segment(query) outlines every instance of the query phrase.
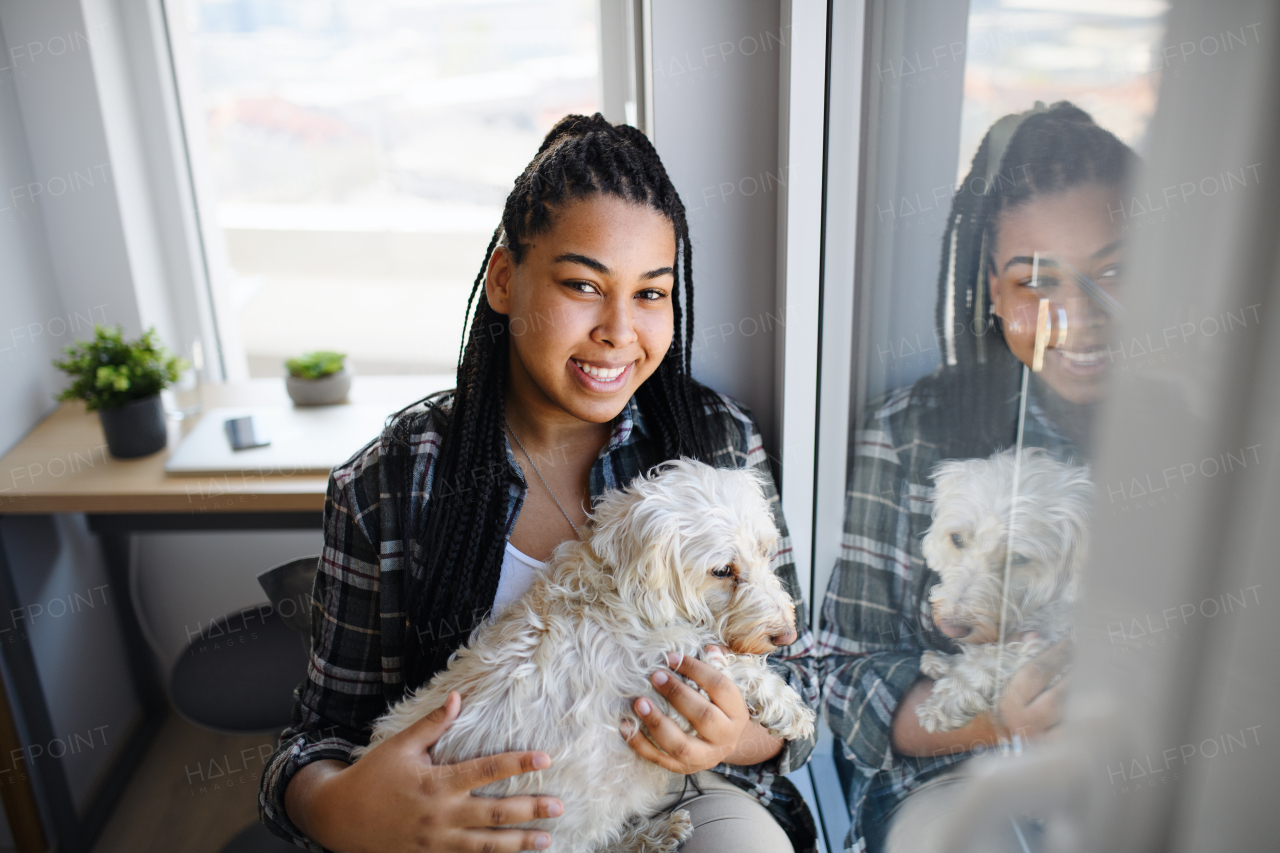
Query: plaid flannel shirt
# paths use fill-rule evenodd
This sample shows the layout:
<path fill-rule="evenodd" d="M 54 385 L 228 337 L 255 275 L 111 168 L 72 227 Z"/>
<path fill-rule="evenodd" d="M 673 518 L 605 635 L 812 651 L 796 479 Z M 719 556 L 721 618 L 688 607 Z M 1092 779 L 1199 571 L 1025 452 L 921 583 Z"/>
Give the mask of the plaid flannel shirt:
<path fill-rule="evenodd" d="M 955 645 L 934 626 L 927 592 L 939 579 L 926 565 L 921 550 L 921 538 L 931 523 L 932 471 L 941 458 L 938 439 L 928 424 L 948 423 L 936 413 L 938 402 L 908 385 L 871 404 L 864 427 L 854 437 L 841 552 L 822 605 L 818 644 L 821 663 L 823 714 L 855 770 L 848 795 L 852 824 L 844 846 L 857 853 L 880 850 L 887 818 L 905 796 L 977 751 L 929 757 L 904 757 L 892 751 L 890 738 L 893 716 L 902 697 L 919 676 L 920 657 L 925 648 L 955 653 Z M 1023 446 L 1045 448 L 1063 462 L 1078 457 L 1075 447 L 1050 423 L 1032 391 L 1028 403 Z"/>
<path fill-rule="evenodd" d="M 325 543 L 313 592 L 312 645 L 307 678 L 296 691 L 292 725 L 281 734 L 276 751 L 265 769 L 259 792 L 260 817 L 275 834 L 313 851 L 325 849 L 300 833 L 285 814 L 284 797 L 289 780 L 305 765 L 325 758 L 349 762 L 354 746 L 368 744 L 372 722 L 403 696 L 402 657 L 410 630 L 432 630 L 432 626 L 410 626 L 404 604 L 405 568 L 401 538 L 402 527 L 381 460 L 388 450 L 379 437 L 330 474 L 324 523 Z M 714 458 L 720 467 L 753 468 L 766 475 L 768 498 L 781 535 L 773 567 L 795 602 L 799 635 L 797 641 L 770 656 L 769 663 L 813 710 L 818 708 L 818 687 L 814 645 L 791 553 L 791 544 L 759 431 L 749 413 L 725 397 L 705 416 L 724 419 L 730 441 Z M 752 767 L 721 765 L 714 769 L 756 797 L 778 820 L 801 852 L 814 848 L 814 823 L 802 798 L 785 775 L 806 763 L 815 739 L 787 742 L 778 757 Z M 611 437 L 590 470 L 591 497 L 625 485 L 663 459 L 634 398 L 616 418 Z M 428 413 L 409 442 L 415 482 L 424 484 L 411 501 L 414 525 L 428 509 L 440 439 L 435 416 Z M 508 443 L 505 465 L 509 475 L 506 535 L 510 536 L 528 489 Z M 488 618 L 485 612 L 457 615 L 455 623 L 434 628 L 465 637 L 480 619 Z"/>

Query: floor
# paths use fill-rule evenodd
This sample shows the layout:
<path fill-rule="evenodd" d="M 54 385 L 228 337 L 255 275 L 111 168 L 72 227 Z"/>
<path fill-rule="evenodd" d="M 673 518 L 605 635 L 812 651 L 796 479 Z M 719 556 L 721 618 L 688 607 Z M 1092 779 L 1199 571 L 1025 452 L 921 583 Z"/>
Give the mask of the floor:
<path fill-rule="evenodd" d="M 93 849 L 94 853 L 215 853 L 244 828 L 257 821 L 257 791 L 264 761 L 275 747 L 273 734 L 230 735 L 210 732 L 170 714 L 157 735 L 143 761 L 127 787 Z"/>

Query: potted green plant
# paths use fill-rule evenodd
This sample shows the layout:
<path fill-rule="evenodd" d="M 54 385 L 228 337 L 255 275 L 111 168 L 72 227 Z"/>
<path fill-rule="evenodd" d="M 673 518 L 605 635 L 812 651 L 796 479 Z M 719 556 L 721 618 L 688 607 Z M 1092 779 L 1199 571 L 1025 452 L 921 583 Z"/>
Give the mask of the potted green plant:
<path fill-rule="evenodd" d="M 136 341 L 126 341 L 119 326 L 112 328 L 95 325 L 93 340 L 77 342 L 63 349 L 67 358 L 53 361 L 54 366 L 71 376 L 72 383 L 57 396 L 58 400 L 83 400 L 88 411 L 98 411 L 110 454 L 119 458 L 134 458 L 148 455 L 165 447 L 167 434 L 160 392 L 175 382 L 186 367 L 186 361 L 168 352 L 159 342 L 154 328 L 146 330 Z"/>
<path fill-rule="evenodd" d="M 330 405 L 345 402 L 352 383 L 352 371 L 346 363 L 346 354 L 330 351 L 313 351 L 285 361 L 287 372 L 286 385 L 289 396 L 299 406 Z"/>

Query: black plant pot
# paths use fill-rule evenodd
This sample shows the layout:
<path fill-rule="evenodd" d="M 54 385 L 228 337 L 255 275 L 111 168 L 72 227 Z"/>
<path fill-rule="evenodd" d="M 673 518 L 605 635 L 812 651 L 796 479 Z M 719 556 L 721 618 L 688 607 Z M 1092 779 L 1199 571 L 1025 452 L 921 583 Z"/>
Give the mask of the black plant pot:
<path fill-rule="evenodd" d="M 164 412 L 160 396 L 154 395 L 133 401 L 120 408 L 99 410 L 99 415 L 110 453 L 116 458 L 135 458 L 149 455 L 163 449 L 168 441 Z"/>

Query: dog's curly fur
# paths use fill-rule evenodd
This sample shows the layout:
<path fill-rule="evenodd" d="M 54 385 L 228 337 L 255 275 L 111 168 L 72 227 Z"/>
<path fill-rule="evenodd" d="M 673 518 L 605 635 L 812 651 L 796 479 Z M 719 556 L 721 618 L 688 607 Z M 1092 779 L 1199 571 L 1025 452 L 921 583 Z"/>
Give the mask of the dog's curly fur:
<path fill-rule="evenodd" d="M 757 475 L 750 471 L 717 469 L 688 459 L 665 464 L 623 490 L 606 494 L 593 510 L 589 536 L 560 545 L 527 594 L 477 629 L 444 670 L 377 722 L 367 751 L 443 704 L 452 689 L 462 694 L 462 712 L 429 752 L 442 765 L 513 750 L 543 750 L 551 756 L 552 767 L 490 784 L 475 793 L 496 797 L 530 794 L 559 796 L 564 805 L 563 817 L 522 825 L 550 831 L 555 852 L 628 851 L 635 853 L 673 853 L 692 831 L 686 811 L 654 816 L 672 781 L 670 772 L 636 755 L 619 733 L 624 719 L 641 732 L 632 701 L 644 695 L 690 732 L 691 728 L 650 685 L 649 674 L 665 666 L 667 652 L 700 656 L 733 680 L 742 692 L 753 719 L 783 739 L 806 737 L 813 732 L 814 714 L 765 661 L 764 655 L 795 638 L 793 603 L 769 565 L 778 535 Z M 704 654 L 708 643 L 728 646 L 730 655 Z"/>
<path fill-rule="evenodd" d="M 984 459 L 946 461 L 934 469 L 933 520 L 921 543 L 927 565 L 941 576 L 929 594 L 935 626 L 960 643 L 960 654 L 950 655 L 930 650 L 922 655 L 921 673 L 936 680 L 930 698 L 916 708 L 919 720 L 928 732 L 959 729 L 980 712 L 993 712 L 1012 673 L 1070 632 L 1070 616 L 1088 546 L 1087 515 L 1093 489 L 1087 469 L 1058 462 L 1042 449 L 1022 450 L 1020 461 L 1011 449 Z M 1014 499 L 1015 467 L 1017 471 L 1016 513 Z M 1006 559 L 1010 576 L 1005 587 Z"/>

